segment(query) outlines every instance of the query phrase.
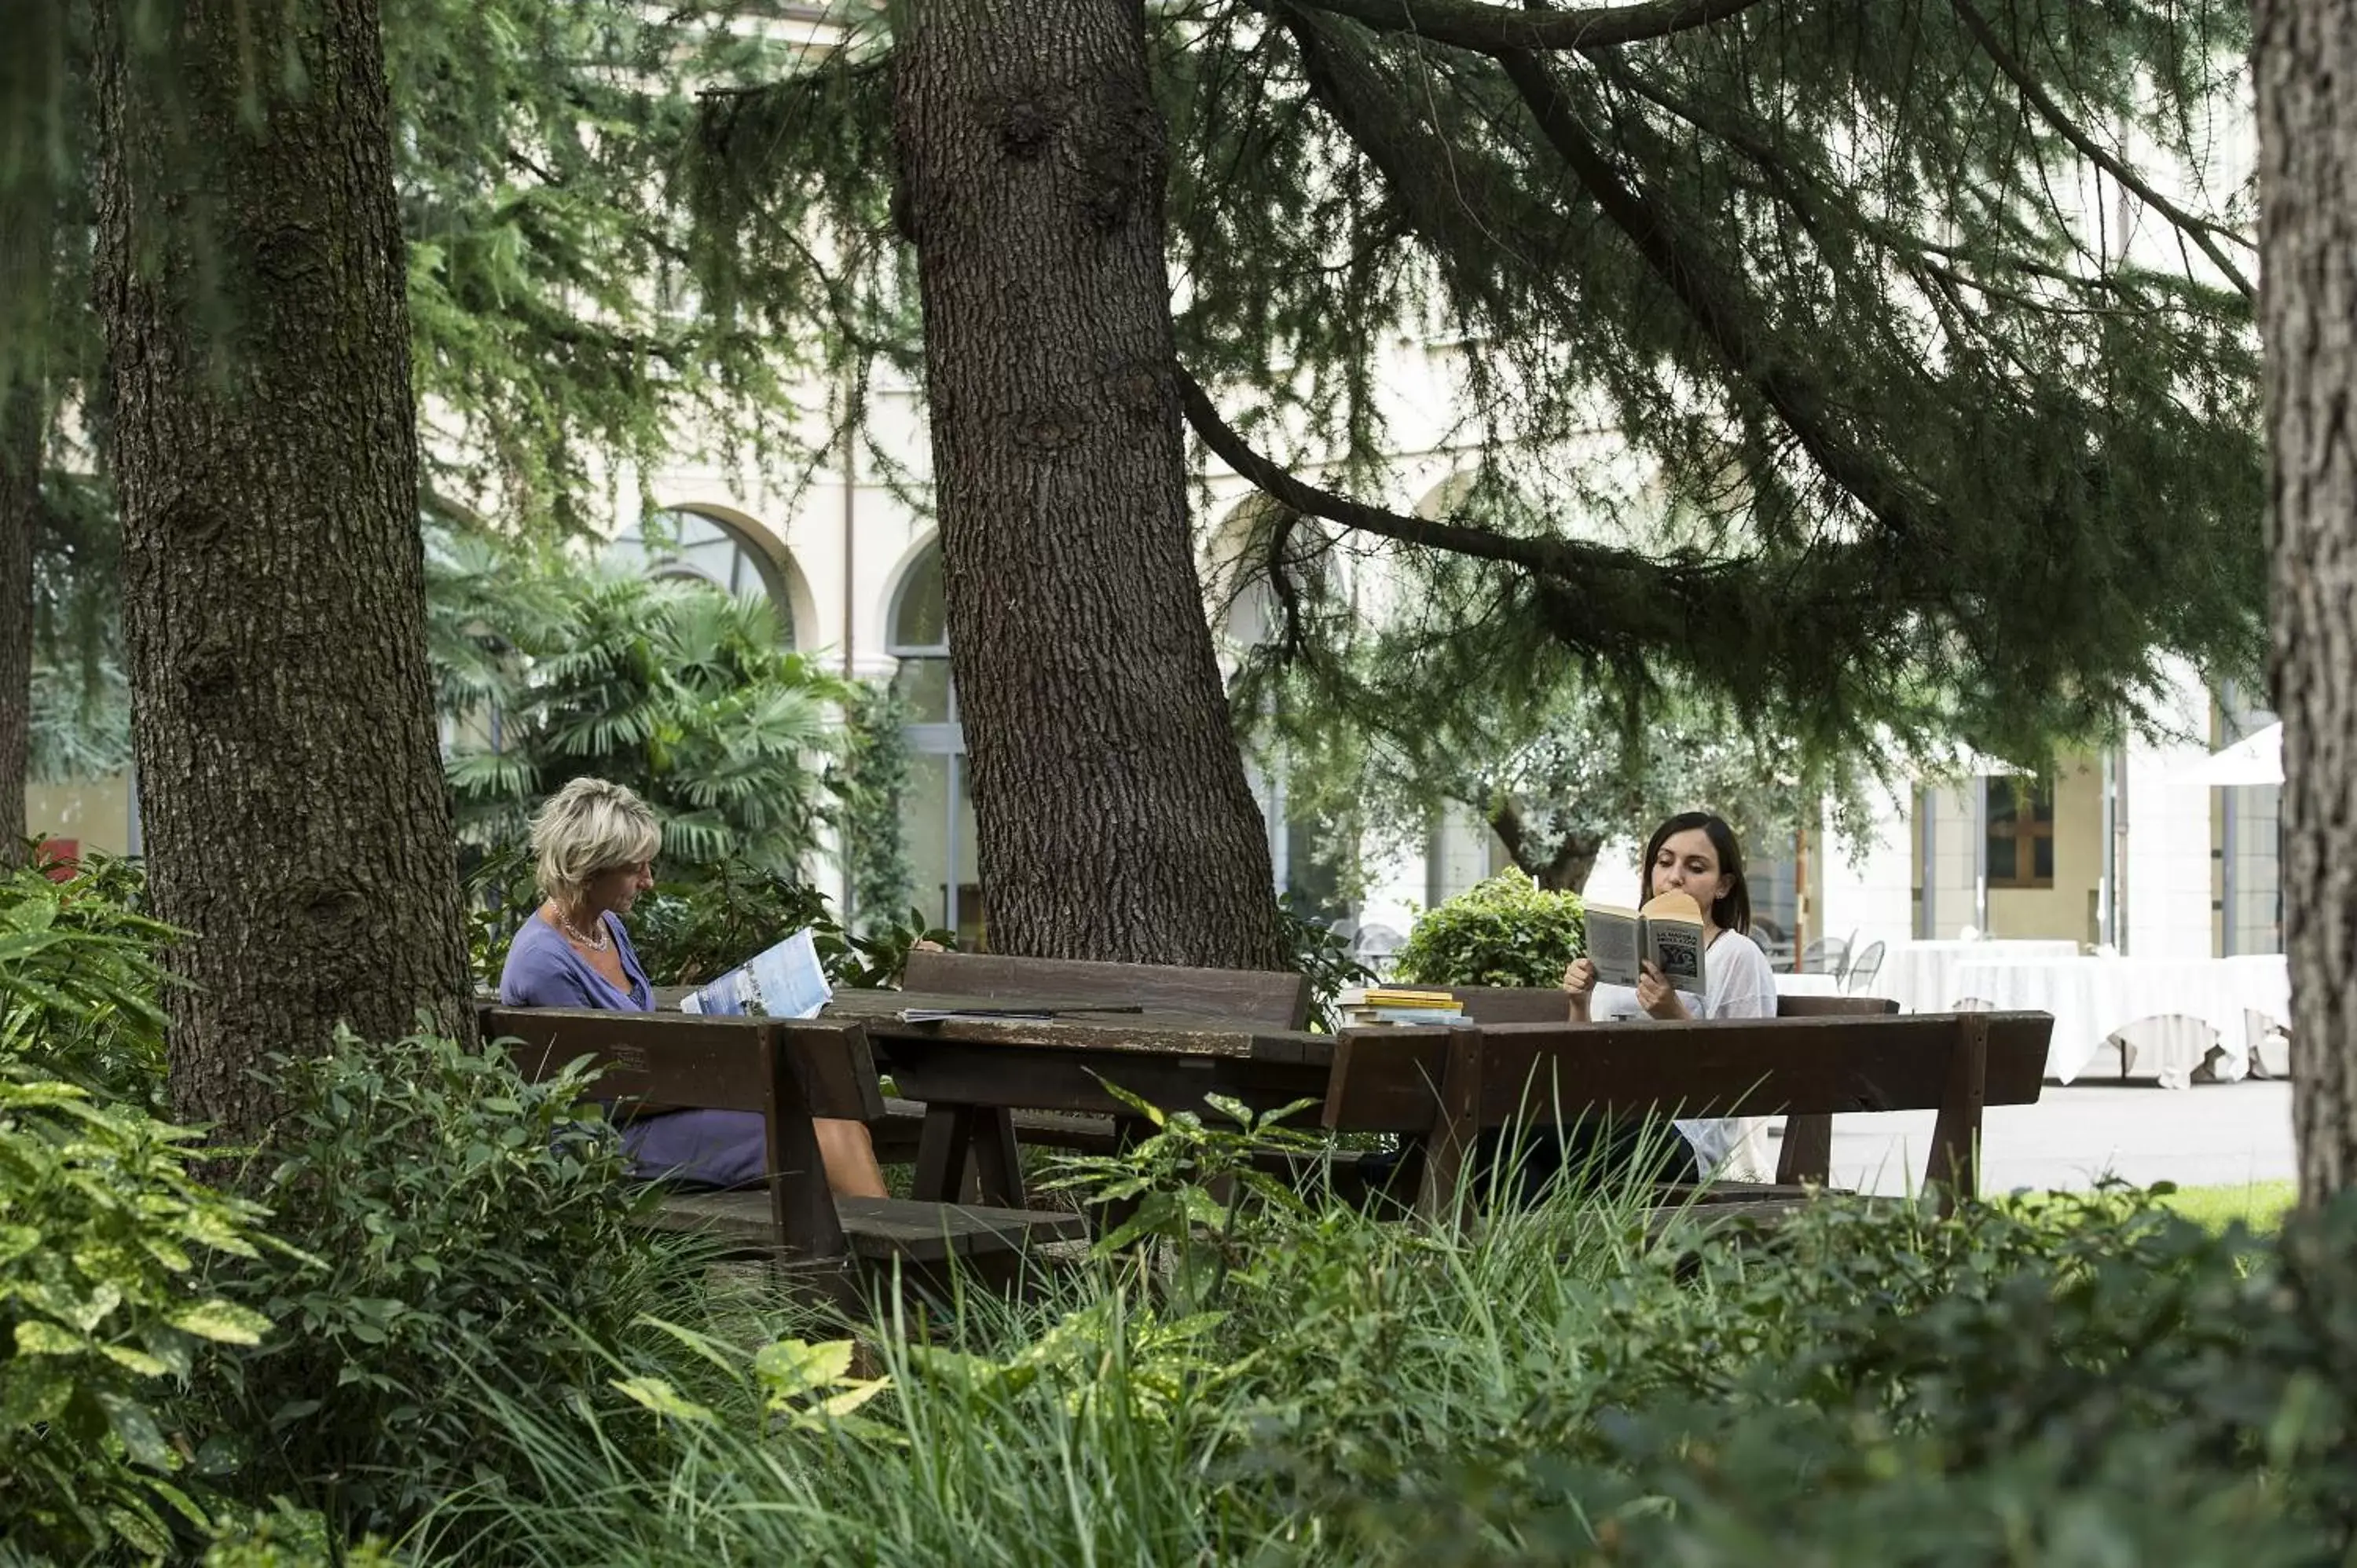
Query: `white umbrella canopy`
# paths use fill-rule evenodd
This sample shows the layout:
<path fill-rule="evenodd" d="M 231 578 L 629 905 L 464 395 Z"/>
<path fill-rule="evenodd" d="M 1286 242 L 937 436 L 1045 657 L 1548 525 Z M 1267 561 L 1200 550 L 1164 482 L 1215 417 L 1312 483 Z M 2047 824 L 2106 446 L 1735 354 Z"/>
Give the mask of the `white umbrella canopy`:
<path fill-rule="evenodd" d="M 2185 782 L 2200 782 L 2213 787 L 2232 787 L 2281 783 L 2284 778 L 2282 760 L 2282 725 L 2278 723 L 2261 729 L 2176 774 L 2175 778 Z"/>

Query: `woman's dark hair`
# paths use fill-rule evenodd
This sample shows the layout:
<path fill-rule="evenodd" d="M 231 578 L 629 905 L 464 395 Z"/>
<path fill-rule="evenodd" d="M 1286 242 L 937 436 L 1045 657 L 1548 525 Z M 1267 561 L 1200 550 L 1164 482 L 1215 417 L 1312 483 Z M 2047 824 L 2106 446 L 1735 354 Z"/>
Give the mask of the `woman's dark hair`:
<path fill-rule="evenodd" d="M 1678 833 L 1699 829 L 1706 834 L 1712 843 L 1722 875 L 1731 878 L 1727 892 L 1714 902 L 1709 917 L 1717 928 L 1749 935 L 1751 924 L 1751 908 L 1740 847 L 1734 832 L 1723 819 L 1708 812 L 1692 811 L 1674 815 L 1657 827 L 1645 849 L 1641 876 L 1643 901 L 1652 898 L 1654 866 L 1664 842 Z"/>

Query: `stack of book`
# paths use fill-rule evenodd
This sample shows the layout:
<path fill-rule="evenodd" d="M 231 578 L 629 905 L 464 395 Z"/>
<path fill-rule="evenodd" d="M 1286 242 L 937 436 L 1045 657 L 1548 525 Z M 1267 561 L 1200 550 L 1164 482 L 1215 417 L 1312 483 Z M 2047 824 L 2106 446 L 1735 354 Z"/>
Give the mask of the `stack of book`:
<path fill-rule="evenodd" d="M 1467 1022 L 1466 1017 L 1457 999 L 1448 991 L 1415 990 L 1394 987 L 1371 987 L 1355 996 L 1346 992 L 1340 999 L 1341 1020 L 1347 1027 L 1383 1025 L 1434 1026 Z"/>

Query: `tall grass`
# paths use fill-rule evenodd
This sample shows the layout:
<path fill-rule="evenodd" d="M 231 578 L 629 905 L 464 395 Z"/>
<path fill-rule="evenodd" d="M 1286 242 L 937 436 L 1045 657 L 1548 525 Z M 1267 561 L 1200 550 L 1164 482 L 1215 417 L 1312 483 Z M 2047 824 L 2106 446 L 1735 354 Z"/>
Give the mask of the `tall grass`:
<path fill-rule="evenodd" d="M 1587 1423 L 1597 1389 L 1629 1384 L 1631 1323 L 1682 1294 L 1700 1305 L 1749 1266 L 1734 1251 L 1700 1268 L 1680 1243 L 1648 1240 L 1642 1214 L 1651 1192 L 1601 1190 L 1562 1183 L 1532 1208 L 1463 1232 L 1376 1221 L 1334 1203 L 1286 1211 L 1240 1244 L 1215 1296 L 1182 1315 L 1170 1305 L 1169 1260 L 1108 1255 L 1041 1281 L 1021 1304 L 970 1290 L 931 1312 L 883 1301 L 859 1328 L 775 1299 L 738 1297 L 705 1322 L 677 1325 L 635 1358 L 583 1347 L 585 1393 L 562 1406 L 479 1389 L 512 1449 L 495 1467 L 532 1484 L 479 1487 L 446 1504 L 414 1544 L 436 1562 L 653 1565 L 826 1560 L 884 1563 L 1194 1563 L 1382 1557 L 1381 1506 L 1405 1498 L 1429 1468 L 1566 1436 Z M 887 1389 L 843 1421 L 800 1420 L 750 1367 L 756 1344 L 848 1335 Z M 662 1415 L 604 1391 L 646 1377 L 661 1379 L 684 1414 Z"/>

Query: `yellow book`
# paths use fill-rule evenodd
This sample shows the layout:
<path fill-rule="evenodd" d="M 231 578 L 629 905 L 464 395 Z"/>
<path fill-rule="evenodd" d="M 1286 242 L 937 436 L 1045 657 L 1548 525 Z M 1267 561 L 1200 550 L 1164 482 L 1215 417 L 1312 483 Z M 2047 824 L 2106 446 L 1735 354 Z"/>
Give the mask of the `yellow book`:
<path fill-rule="evenodd" d="M 1419 990 L 1386 987 L 1367 989 L 1364 997 L 1364 1004 L 1371 1007 L 1392 1007 L 1451 1009 L 1458 1005 L 1456 998 L 1448 991 Z"/>

